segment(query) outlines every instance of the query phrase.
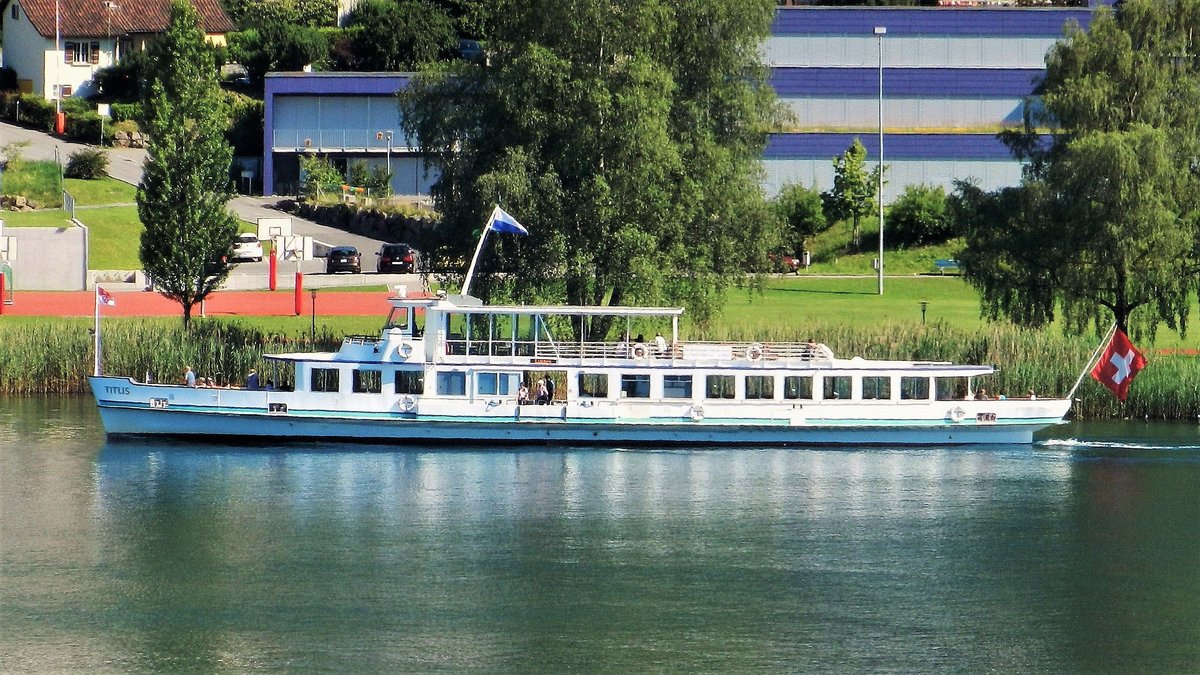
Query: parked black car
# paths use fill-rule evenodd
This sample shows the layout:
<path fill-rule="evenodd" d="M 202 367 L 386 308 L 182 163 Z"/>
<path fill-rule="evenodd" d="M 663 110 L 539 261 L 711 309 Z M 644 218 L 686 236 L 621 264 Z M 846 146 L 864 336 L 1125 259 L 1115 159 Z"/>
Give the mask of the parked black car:
<path fill-rule="evenodd" d="M 361 273 L 360 254 L 356 248 L 351 246 L 340 246 L 330 249 L 327 258 L 326 273 L 348 272 L 353 273 Z"/>
<path fill-rule="evenodd" d="M 418 252 L 409 245 L 402 243 L 384 244 L 377 254 L 377 273 L 412 273 L 416 268 Z"/>

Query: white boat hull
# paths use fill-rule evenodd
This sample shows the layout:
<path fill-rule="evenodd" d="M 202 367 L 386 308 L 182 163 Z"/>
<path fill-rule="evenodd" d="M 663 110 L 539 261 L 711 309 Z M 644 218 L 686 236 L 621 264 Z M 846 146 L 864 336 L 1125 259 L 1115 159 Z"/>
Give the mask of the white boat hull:
<path fill-rule="evenodd" d="M 1028 444 L 1037 430 L 1059 423 L 1071 407 L 1068 400 L 952 402 L 931 400 L 928 404 L 877 405 L 870 419 L 862 419 L 862 406 L 813 405 L 797 413 L 797 406 L 761 406 L 759 417 L 745 419 L 749 411 L 710 405 L 699 415 L 690 403 L 679 408 L 677 416 L 633 416 L 629 406 L 513 406 L 501 401 L 464 402 L 455 407 L 430 405 L 403 412 L 393 400 L 379 397 L 380 406 L 360 406 L 351 412 L 337 406 L 317 407 L 313 395 L 301 393 L 189 388 L 169 385 L 138 384 L 127 378 L 93 377 L 91 382 L 107 434 L 233 439 L 249 443 L 312 440 L 399 444 L 435 442 L 510 445 L 529 443 L 627 445 L 875 445 Z"/>

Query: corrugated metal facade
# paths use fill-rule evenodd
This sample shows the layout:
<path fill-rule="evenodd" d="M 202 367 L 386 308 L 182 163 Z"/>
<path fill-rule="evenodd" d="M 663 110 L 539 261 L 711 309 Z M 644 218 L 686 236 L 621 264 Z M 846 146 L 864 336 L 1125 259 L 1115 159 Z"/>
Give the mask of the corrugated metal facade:
<path fill-rule="evenodd" d="M 1054 9 L 949 9 L 915 8 L 859 9 L 805 7 L 779 9 L 763 54 L 771 69 L 771 82 L 782 102 L 794 112 L 794 131 L 770 137 L 764 156 L 764 190 L 773 196 L 784 184 L 795 183 L 829 189 L 833 181 L 832 159 L 846 150 L 855 137 L 868 149 L 868 161 L 879 161 L 880 101 L 884 128 L 883 158 L 889 169 L 884 191 L 884 202 L 893 201 L 908 185 L 920 183 L 951 187 L 955 179 L 972 179 L 987 190 L 1014 184 L 1020 181 L 1021 167 L 994 135 L 1000 128 L 1020 125 L 1026 99 L 1036 102 L 1036 82 L 1043 71 L 1045 54 L 1072 25 L 1086 27 L 1091 17 L 1088 10 Z M 877 26 L 887 29 L 881 37 L 875 34 Z"/>
<path fill-rule="evenodd" d="M 795 132 L 771 135 L 764 157 L 764 191 L 773 195 L 787 182 L 827 188 L 832 184 L 832 160 L 858 136 L 873 159 L 878 157 L 879 43 L 873 28 L 883 26 L 885 161 L 890 167 L 884 200 L 891 201 L 910 183 L 950 186 L 956 178 L 975 178 L 986 190 L 1018 182 L 1021 168 L 994 137 L 995 130 L 1020 123 L 1022 99 L 1034 93 L 1034 80 L 1042 71 L 1045 54 L 1071 23 L 1087 26 L 1090 16 L 1087 10 L 899 8 L 890 9 L 780 8 L 762 53 L 772 67 L 771 80 L 783 102 L 795 112 Z M 299 153 L 319 151 L 349 162 L 359 157 L 385 161 L 387 142 L 376 137 L 378 131 L 392 131 L 396 193 L 425 192 L 435 176 L 425 177 L 418 152 L 402 139 L 394 93 L 408 84 L 407 73 L 271 73 L 266 79 L 264 184 L 269 192 L 289 193 L 295 190 Z"/>

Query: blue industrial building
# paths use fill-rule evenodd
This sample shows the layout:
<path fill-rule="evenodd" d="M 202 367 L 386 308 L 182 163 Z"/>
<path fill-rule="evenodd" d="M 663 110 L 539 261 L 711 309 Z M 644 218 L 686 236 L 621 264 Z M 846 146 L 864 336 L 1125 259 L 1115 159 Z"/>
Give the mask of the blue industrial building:
<path fill-rule="evenodd" d="M 1045 55 L 1071 21 L 1086 27 L 1091 10 L 1069 9 L 894 8 L 890 9 L 780 8 L 762 52 L 779 98 L 795 115 L 790 129 L 770 136 L 763 158 L 765 193 L 774 194 L 785 184 L 796 183 L 828 189 L 833 180 L 833 159 L 858 138 L 867 149 L 869 162 L 879 160 L 880 70 L 883 78 L 884 161 L 889 168 L 884 201 L 891 201 L 909 184 L 951 185 L 955 179 L 972 179 L 988 190 L 1019 182 L 1021 168 L 995 136 L 1003 127 L 1020 124 L 1024 101 L 1034 95 L 1035 81 L 1043 71 Z M 420 150 L 401 135 L 395 92 L 407 85 L 408 75 L 393 73 L 273 73 L 266 76 L 264 184 L 267 192 L 289 195 L 297 190 L 299 154 L 318 152 L 344 163 L 358 161 L 391 166 L 396 194 L 425 194 L 437 175 L 427 172 Z"/>

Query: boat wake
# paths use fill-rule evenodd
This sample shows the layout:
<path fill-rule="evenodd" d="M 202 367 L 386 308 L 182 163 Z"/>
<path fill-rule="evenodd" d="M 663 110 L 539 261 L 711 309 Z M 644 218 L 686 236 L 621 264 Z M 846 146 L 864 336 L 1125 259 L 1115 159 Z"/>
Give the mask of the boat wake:
<path fill-rule="evenodd" d="M 1061 448 L 1109 449 L 1156 451 L 1175 451 L 1200 450 L 1200 444 L 1160 444 L 1129 441 L 1106 441 L 1068 438 L 1070 439 L 1048 439 L 1039 441 L 1035 444 L 1040 447 Z"/>

